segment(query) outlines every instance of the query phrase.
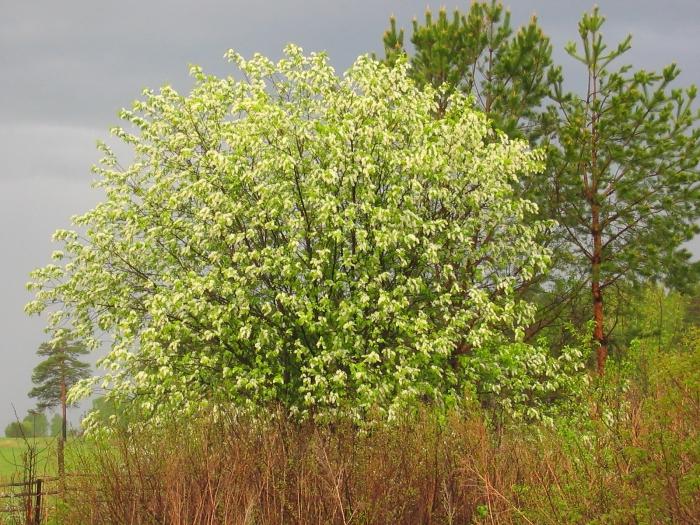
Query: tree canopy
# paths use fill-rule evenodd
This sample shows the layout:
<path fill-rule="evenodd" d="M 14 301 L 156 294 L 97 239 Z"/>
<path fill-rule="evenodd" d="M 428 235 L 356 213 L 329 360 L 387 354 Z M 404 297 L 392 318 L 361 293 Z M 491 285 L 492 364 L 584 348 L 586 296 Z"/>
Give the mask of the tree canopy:
<path fill-rule="evenodd" d="M 478 108 L 487 113 L 496 126 L 513 137 L 525 136 L 531 144 L 547 150 L 547 170 L 519 185 L 522 196 L 538 204 L 540 217 L 558 222 L 540 241 L 552 249 L 552 268 L 546 279 L 535 279 L 521 290 L 539 306 L 535 321 L 527 330 L 530 337 L 549 325 L 562 334 L 567 323 L 582 325 L 593 319 L 598 368 L 602 371 L 607 353 L 608 336 L 615 329 L 618 311 L 609 316 L 603 312 L 603 295 L 629 296 L 629 287 L 645 280 L 659 280 L 672 287 L 686 288 L 698 279 L 700 264 L 690 262 L 690 253 L 681 246 L 698 231 L 700 174 L 700 134 L 697 111 L 693 109 L 696 87 L 685 89 L 674 86 L 680 70 L 673 64 L 659 72 L 614 65 L 630 46 L 630 38 L 609 49 L 601 33 L 604 20 L 597 8 L 583 15 L 578 28 L 580 47 L 571 42 L 565 50 L 586 70 L 586 82 L 573 92 L 566 91 L 561 69 L 552 63 L 552 46 L 533 18 L 516 32 L 511 29 L 510 17 L 500 1 L 474 2 L 463 14 L 457 9 L 451 19 L 443 9 L 436 18 L 427 10 L 423 24 L 414 19 L 409 74 L 419 85 L 429 84 L 440 90 L 439 107 L 446 107 L 448 94 L 459 90 L 472 95 Z M 383 38 L 388 64 L 405 55 L 404 33 L 392 18 Z"/>
<path fill-rule="evenodd" d="M 687 89 L 671 87 L 680 72 L 675 64 L 654 72 L 623 65 L 615 69 L 614 64 L 630 47 L 630 36 L 611 49 L 604 41 L 601 30 L 605 20 L 596 7 L 592 12 L 584 14 L 579 24 L 580 47 L 570 42 L 566 51 L 587 70 L 587 85 L 583 95 L 564 91 L 561 81 L 552 86 L 552 128 L 548 163 L 557 216 L 573 259 L 573 267 L 586 269 L 584 280 L 591 288 L 598 370 L 602 372 L 607 354 L 607 337 L 616 324 L 605 319 L 602 299 L 606 293 L 645 279 L 664 281 L 669 285 L 683 287 L 697 280 L 700 263 L 690 263 L 690 252 L 681 246 L 699 231 L 696 221 L 700 216 L 700 129 L 697 125 L 700 114 L 693 106 L 697 90 L 694 86 Z"/>
<path fill-rule="evenodd" d="M 29 393 L 30 397 L 37 399 L 37 408 L 41 411 L 54 408 L 61 404 L 66 391 L 80 380 L 90 377 L 90 365 L 80 360 L 79 357 L 88 354 L 88 349 L 70 334 L 62 332 L 54 340 L 41 344 L 36 354 L 46 358 L 33 369 L 32 380 L 35 386 Z"/>
<path fill-rule="evenodd" d="M 24 438 L 43 437 L 47 435 L 48 427 L 48 420 L 45 414 L 39 411 L 30 410 L 22 421 L 15 421 L 9 424 L 5 429 L 5 436 L 9 438 Z"/>
<path fill-rule="evenodd" d="M 513 191 L 518 179 L 541 169 L 543 158 L 526 144 L 495 131 L 485 116 L 474 110 L 470 99 L 455 92 L 438 120 L 437 92 L 429 85 L 420 88 L 408 78 L 405 60 L 392 68 L 363 56 L 339 79 L 323 54 L 306 55 L 291 45 L 277 64 L 258 54 L 248 61 L 230 51 L 245 79 L 217 78 L 192 67 L 195 87 L 186 97 L 165 86 L 121 113 L 130 129 L 114 128 L 114 134 L 135 148 L 135 162 L 123 169 L 105 145 L 105 160 L 96 169 L 107 199 L 75 221 L 86 235 L 62 229 L 54 237 L 65 244 L 55 263 L 32 273 L 36 298 L 26 308 L 35 314 L 58 302 L 62 308 L 51 315 L 52 324 L 70 323 L 78 335 L 96 347 L 98 333 L 112 336 L 111 350 L 102 362 L 113 397 L 135 398 L 143 409 L 188 411 L 218 399 L 257 404 L 279 403 L 300 417 L 348 411 L 355 416 L 376 408 L 391 416 L 407 399 L 443 399 L 462 388 L 467 377 L 461 359 L 469 350 L 521 335 L 533 308 L 514 294 L 516 289 L 546 266 L 549 254 L 535 240 L 549 224 L 532 219 L 536 206 Z"/>
<path fill-rule="evenodd" d="M 382 35 L 387 63 L 392 64 L 401 57 L 407 56 L 411 67 L 410 75 L 419 86 L 430 85 L 437 89 L 442 87 L 438 99 L 440 111 L 446 108 L 450 95 L 457 91 L 473 96 L 475 105 L 485 113 L 497 127 L 512 136 L 522 136 L 532 140 L 539 132 L 543 106 L 550 90 L 550 85 L 560 77 L 560 70 L 552 64 L 552 44 L 534 17 L 525 25 L 513 31 L 510 13 L 496 0 L 488 2 L 473 2 L 465 12 L 456 9 L 450 19 L 444 7 L 435 18 L 429 8 L 422 24 L 414 19 L 410 39 L 413 49 L 410 56 L 406 49 L 404 29 L 398 29 L 394 18 L 390 18 L 390 28 Z"/>

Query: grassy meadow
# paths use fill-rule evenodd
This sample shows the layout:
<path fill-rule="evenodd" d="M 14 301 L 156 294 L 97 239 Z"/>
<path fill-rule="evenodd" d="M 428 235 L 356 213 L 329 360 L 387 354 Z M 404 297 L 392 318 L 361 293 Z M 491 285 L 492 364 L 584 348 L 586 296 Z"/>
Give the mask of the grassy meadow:
<path fill-rule="evenodd" d="M 36 448 L 37 454 L 37 475 L 53 476 L 56 472 L 56 442 L 55 438 L 34 438 L 30 439 L 26 442 L 20 438 L 0 438 L 0 483 L 16 480 L 22 478 L 23 466 L 28 449 L 28 444 Z"/>

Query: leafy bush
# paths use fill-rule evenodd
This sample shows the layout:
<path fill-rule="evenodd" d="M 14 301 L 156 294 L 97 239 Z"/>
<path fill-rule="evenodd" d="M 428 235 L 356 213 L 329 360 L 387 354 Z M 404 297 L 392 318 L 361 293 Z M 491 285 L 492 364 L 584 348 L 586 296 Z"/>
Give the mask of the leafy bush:
<path fill-rule="evenodd" d="M 557 417 L 574 413 L 581 414 L 586 412 L 582 401 L 586 393 L 587 379 L 584 352 L 576 347 L 568 346 L 562 349 L 558 357 L 552 356 L 546 341 L 542 340 L 535 345 L 520 342 L 501 345 L 494 348 L 482 348 L 470 355 L 465 364 L 475 388 L 476 396 L 496 426 L 500 427 L 507 422 L 524 422 L 541 421 L 551 426 Z"/>
<path fill-rule="evenodd" d="M 433 88 L 418 89 L 407 76 L 405 63 L 393 69 L 362 56 L 340 80 L 323 55 L 306 56 L 292 45 L 278 64 L 258 55 L 249 61 L 229 52 L 247 79 L 215 78 L 194 67 L 195 88 L 186 98 L 167 86 L 121 114 L 136 134 L 117 128 L 113 133 L 135 148 L 136 160 L 123 170 L 110 151 L 97 171 L 108 199 L 75 221 L 88 235 L 57 231 L 66 248 L 54 255 L 61 262 L 33 272 L 35 296 L 27 311 L 40 312 L 54 301 L 65 307 L 52 315 L 52 325 L 69 322 L 84 339 L 97 345 L 94 334 L 108 332 L 115 342 L 102 364 L 114 397 L 139 399 L 141 411 L 193 413 L 214 400 L 262 406 L 279 402 L 299 418 L 346 413 L 358 418 L 376 408 L 391 419 L 409 402 L 418 398 L 438 401 L 462 389 L 468 376 L 457 364 L 465 352 L 505 342 L 504 332 L 520 334 L 533 308 L 516 297 L 514 290 L 546 266 L 548 254 L 535 240 L 548 224 L 532 219 L 537 206 L 516 196 L 513 187 L 518 179 L 541 168 L 541 155 L 494 132 L 485 116 L 475 111 L 469 98 L 455 94 L 439 119 Z M 87 393 L 79 387 L 72 396 Z"/>
<path fill-rule="evenodd" d="M 698 523 L 700 519 L 700 382 L 700 332 L 690 332 L 679 347 L 659 349 L 656 340 L 635 343 L 622 359 L 611 362 L 605 377 L 594 380 L 587 389 L 592 411 L 590 419 L 557 420 L 557 429 L 550 432 L 539 444 L 543 471 L 522 489 L 521 497 L 528 516 L 534 523 Z"/>
<path fill-rule="evenodd" d="M 690 523 L 700 521 L 700 330 L 694 328 L 684 339 L 681 352 L 650 352 L 648 395 L 638 403 L 639 414 L 631 430 L 631 446 L 629 452 L 633 468 L 631 476 L 644 495 L 635 501 L 636 513 L 650 521 L 665 517 L 668 521 L 678 523 Z"/>

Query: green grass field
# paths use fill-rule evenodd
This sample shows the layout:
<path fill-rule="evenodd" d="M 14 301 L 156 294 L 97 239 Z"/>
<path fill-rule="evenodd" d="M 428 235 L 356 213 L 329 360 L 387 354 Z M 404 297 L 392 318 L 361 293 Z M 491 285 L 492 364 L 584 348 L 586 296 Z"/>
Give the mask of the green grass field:
<path fill-rule="evenodd" d="M 20 478 L 23 470 L 23 463 L 28 448 L 24 440 L 15 438 L 0 438 L 0 483 Z M 29 440 L 30 446 L 34 446 L 37 452 L 37 475 L 51 475 L 55 473 L 56 469 L 56 442 L 54 438 L 37 438 Z"/>

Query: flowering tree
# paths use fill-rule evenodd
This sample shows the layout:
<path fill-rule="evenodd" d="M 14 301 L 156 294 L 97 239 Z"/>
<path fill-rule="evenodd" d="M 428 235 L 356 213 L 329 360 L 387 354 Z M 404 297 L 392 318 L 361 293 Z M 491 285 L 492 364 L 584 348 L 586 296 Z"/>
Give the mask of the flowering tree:
<path fill-rule="evenodd" d="M 190 411 L 216 400 L 259 406 L 279 402 L 296 417 L 314 417 L 342 412 L 357 417 L 374 408 L 390 417 L 403 403 L 417 398 L 439 400 L 460 390 L 466 377 L 461 358 L 472 350 L 519 335 L 532 313 L 531 306 L 515 298 L 517 286 L 545 268 L 549 256 L 534 240 L 547 224 L 531 220 L 535 205 L 514 195 L 514 181 L 541 168 L 541 156 L 522 143 L 496 134 L 468 98 L 455 93 L 439 120 L 433 87 L 419 88 L 408 78 L 404 61 L 391 68 L 363 56 L 339 79 L 323 54 L 306 55 L 291 45 L 277 64 L 258 54 L 249 61 L 229 51 L 246 80 L 210 77 L 194 66 L 195 88 L 185 97 L 166 86 L 121 113 L 134 132 L 118 128 L 112 133 L 134 147 L 135 161 L 122 169 L 108 146 L 97 172 L 107 200 L 74 221 L 85 234 L 61 230 L 54 237 L 66 246 L 54 255 L 58 262 L 34 272 L 31 287 L 37 294 L 26 310 L 36 314 L 57 303 L 63 306 L 49 318 L 52 326 L 67 324 L 96 347 L 96 334 L 112 336 L 111 350 L 100 364 L 107 370 L 103 380 L 113 397 L 138 399 L 143 409 Z M 84 383 L 72 393 L 79 396 L 90 386 Z"/>

